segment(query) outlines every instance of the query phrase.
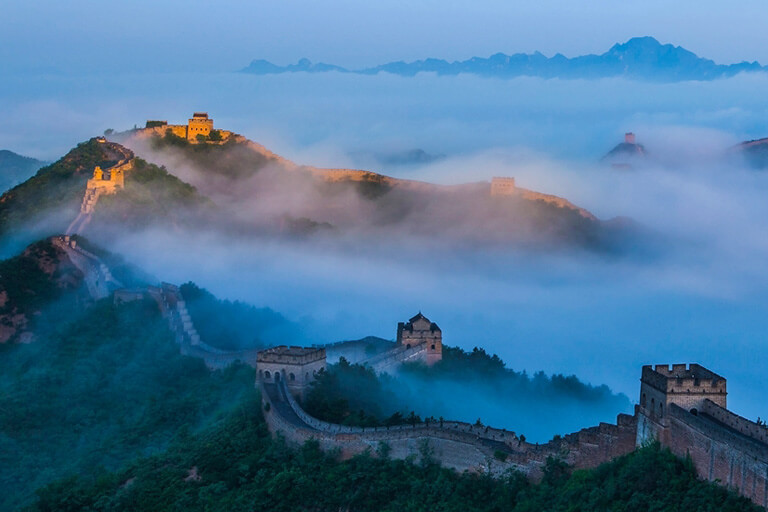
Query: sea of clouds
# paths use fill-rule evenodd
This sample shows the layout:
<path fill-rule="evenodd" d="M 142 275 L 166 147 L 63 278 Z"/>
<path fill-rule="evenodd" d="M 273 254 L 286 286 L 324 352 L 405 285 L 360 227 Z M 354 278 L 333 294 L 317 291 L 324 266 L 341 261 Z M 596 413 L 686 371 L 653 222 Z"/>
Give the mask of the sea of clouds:
<path fill-rule="evenodd" d="M 768 201 L 768 176 L 721 157 L 738 141 L 768 136 L 768 104 L 766 75 L 743 75 L 721 81 L 653 84 L 615 79 L 592 81 L 521 78 L 509 80 L 421 75 L 414 77 L 292 74 L 260 77 L 231 73 L 170 73 L 40 77 L 8 76 L 0 84 L 0 106 L 5 116 L 0 133 L 3 148 L 53 161 L 77 143 L 108 129 L 127 129 L 155 118 L 181 123 L 195 110 L 209 111 L 218 127 L 234 130 L 299 163 L 333 167 L 356 166 L 356 152 L 390 153 L 418 148 L 442 158 L 423 165 L 381 165 L 373 170 L 396 176 L 448 184 L 487 180 L 494 176 L 515 176 L 520 186 L 565 197 L 603 219 L 626 215 L 654 234 L 649 246 L 629 247 L 621 255 L 574 251 L 535 251 L 432 245 L 404 237 L 400 246 L 374 251 L 351 245 L 224 237 L 208 233 L 186 233 L 175 238 L 149 231 L 127 238 L 117 250 L 161 279 L 178 283 L 191 279 L 222 297 L 268 306 L 301 323 L 316 343 L 374 335 L 393 339 L 396 325 L 420 310 L 442 327 L 446 343 L 469 349 L 478 345 L 499 354 L 513 369 L 577 375 L 585 381 L 607 385 L 636 401 L 641 364 L 696 361 L 728 377 L 731 408 L 750 419 L 767 416 L 761 390 L 768 389 L 768 376 L 759 362 L 768 358 Z M 645 168 L 617 172 L 598 161 L 624 134 L 632 130 L 653 157 Z"/>

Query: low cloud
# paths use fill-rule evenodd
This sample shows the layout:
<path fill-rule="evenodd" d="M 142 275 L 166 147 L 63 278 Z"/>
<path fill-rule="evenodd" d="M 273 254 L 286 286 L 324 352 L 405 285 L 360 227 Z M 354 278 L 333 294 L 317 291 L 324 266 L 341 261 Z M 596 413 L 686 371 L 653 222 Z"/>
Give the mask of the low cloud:
<path fill-rule="evenodd" d="M 514 368 L 576 374 L 590 383 L 605 383 L 635 400 L 641 364 L 697 361 L 728 377 L 733 408 L 747 417 L 766 416 L 762 399 L 754 390 L 768 387 L 768 379 L 757 364 L 744 364 L 768 357 L 766 302 L 768 250 L 766 176 L 718 157 L 722 151 L 740 140 L 764 136 L 768 100 L 753 93 L 766 87 L 766 77 L 742 76 L 711 83 L 639 84 L 622 80 L 578 81 L 527 79 L 500 81 L 469 77 L 350 77 L 332 74 L 313 76 L 200 75 L 198 87 L 178 91 L 186 76 L 172 75 L 137 79 L 135 96 L 125 97 L 121 84 L 125 77 L 84 79 L 84 88 L 54 82 L 9 111 L 16 129 L 0 128 L 0 137 L 17 145 L 10 148 L 48 159 L 56 157 L 41 150 L 40 139 L 52 147 L 73 145 L 72 133 L 98 134 L 104 127 L 121 128 L 158 116 L 180 123 L 193 109 L 208 108 L 218 127 L 233 129 L 302 164 L 338 167 L 350 165 L 349 152 L 418 148 L 447 158 L 421 166 L 372 169 L 396 176 L 448 184 L 486 180 L 494 176 L 514 176 L 522 187 L 562 196 L 604 219 L 627 215 L 649 232 L 653 243 L 630 248 L 620 255 L 580 251 L 534 251 L 495 245 L 437 243 L 426 234 L 390 232 L 386 241 L 358 232 L 352 237 L 313 237 L 295 240 L 272 236 L 241 236 L 197 230 L 172 234 L 152 229 L 124 236 L 113 249 L 162 279 L 180 283 L 191 279 L 220 296 L 269 307 L 300 323 L 317 344 L 372 335 L 394 339 L 396 324 L 421 310 L 442 326 L 446 343 L 463 347 L 484 346 Z M 290 201 L 321 200 L 316 190 L 269 194 L 268 181 L 256 177 L 239 191 L 240 219 L 264 220 Z M 597 162 L 627 131 L 635 131 L 651 156 L 646 166 L 620 172 Z M 174 154 L 146 156 L 188 181 L 205 180 L 205 169 L 193 169 Z M 46 103 L 56 96 L 75 114 L 66 127 L 54 122 L 45 131 Z M 0 87 L 2 107 L 26 84 L 18 80 Z M 342 210 L 357 212 L 366 204 L 351 194 L 341 197 Z M 206 185 L 219 204 L 230 194 L 213 180 Z"/>

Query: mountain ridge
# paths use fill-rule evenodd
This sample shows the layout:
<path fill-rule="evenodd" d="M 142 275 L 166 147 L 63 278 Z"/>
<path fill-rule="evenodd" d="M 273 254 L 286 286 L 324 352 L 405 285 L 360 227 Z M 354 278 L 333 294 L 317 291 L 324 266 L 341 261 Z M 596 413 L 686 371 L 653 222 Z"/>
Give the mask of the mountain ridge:
<path fill-rule="evenodd" d="M 730 77 L 742 72 L 765 72 L 768 68 L 755 61 L 744 61 L 732 64 L 717 64 L 713 60 L 700 57 L 683 47 L 670 44 L 663 44 L 651 36 L 632 37 L 626 43 L 617 43 L 601 55 L 589 54 L 569 58 L 560 53 L 548 58 L 540 52 L 507 54 L 499 52 L 486 58 L 476 57 L 461 61 L 448 61 L 443 59 L 431 58 L 409 62 L 395 61 L 376 66 L 358 69 L 350 69 L 327 63 L 313 63 L 304 57 L 295 64 L 280 66 L 262 59 L 254 60 L 240 72 L 261 75 L 298 72 L 321 73 L 333 71 L 343 73 L 374 75 L 383 72 L 410 78 L 422 72 L 432 72 L 442 76 L 469 74 L 488 77 L 511 78 L 522 76 L 531 76 L 544 78 L 591 79 L 622 76 L 634 79 L 667 82 L 690 80 L 711 80 Z"/>
<path fill-rule="evenodd" d="M 0 149 L 0 192 L 4 192 L 33 176 L 39 169 L 49 164 L 48 163 L 4 149 Z"/>

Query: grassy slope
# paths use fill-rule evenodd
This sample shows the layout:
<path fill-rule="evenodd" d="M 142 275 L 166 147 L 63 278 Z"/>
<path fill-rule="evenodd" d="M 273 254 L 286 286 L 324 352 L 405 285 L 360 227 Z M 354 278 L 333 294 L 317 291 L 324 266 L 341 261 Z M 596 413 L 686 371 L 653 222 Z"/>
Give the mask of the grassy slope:
<path fill-rule="evenodd" d="M 162 225 L 169 226 L 192 226 L 197 222 L 201 222 L 213 213 L 213 204 L 207 199 L 199 194 L 195 188 L 167 172 L 164 168 L 159 167 L 137 158 L 133 169 L 125 174 L 125 188 L 114 195 L 100 197 L 93 216 L 93 222 L 88 230 L 111 230 L 124 231 Z"/>

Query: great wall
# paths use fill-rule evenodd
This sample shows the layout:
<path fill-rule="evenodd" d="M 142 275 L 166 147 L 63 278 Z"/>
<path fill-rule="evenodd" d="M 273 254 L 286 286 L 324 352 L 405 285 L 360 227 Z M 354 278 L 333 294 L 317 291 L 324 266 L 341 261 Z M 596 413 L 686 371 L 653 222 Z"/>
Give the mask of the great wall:
<path fill-rule="evenodd" d="M 66 235 L 79 234 L 90 221 L 97 202 L 100 196 L 104 194 L 113 194 L 124 187 L 124 174 L 133 168 L 134 162 L 134 155 L 132 151 L 117 143 L 107 141 L 103 136 L 96 139 L 103 147 L 105 153 L 109 159 L 116 160 L 115 164 L 102 170 L 99 166 L 95 167 L 93 177 L 87 181 L 86 189 L 79 213 L 66 230 Z"/>
<path fill-rule="evenodd" d="M 371 182 L 416 191 L 426 192 L 462 190 L 471 187 L 486 191 L 492 198 L 517 197 L 531 201 L 540 201 L 557 207 L 576 211 L 580 216 L 592 220 L 597 220 L 593 214 L 561 197 L 518 187 L 513 178 L 503 177 L 493 177 L 489 186 L 488 182 L 454 185 L 441 185 L 420 181 L 393 177 L 366 170 L 337 168 L 320 168 L 312 166 L 300 165 L 270 151 L 263 146 L 231 131 L 215 129 L 213 121 L 206 112 L 195 112 L 186 125 L 169 124 L 164 120 L 148 120 L 145 127 L 121 134 L 127 138 L 147 139 L 153 137 L 162 137 L 169 133 L 193 144 L 209 144 L 220 145 L 232 142 L 245 145 L 255 152 L 278 164 L 287 171 L 300 171 L 308 173 L 315 178 L 331 183 L 344 181 L 359 182 Z M 215 138 L 211 139 L 211 133 L 216 134 Z"/>
<path fill-rule="evenodd" d="M 182 354 L 202 359 L 210 369 L 221 369 L 239 360 L 257 369 L 256 386 L 261 390 L 264 415 L 271 432 L 293 443 L 301 443 L 314 439 L 326 450 L 338 450 L 344 458 L 368 451 L 381 454 L 384 446 L 389 457 L 400 458 L 429 456 L 444 465 L 460 471 L 487 472 L 497 476 L 510 469 L 522 472 L 534 480 L 540 479 L 548 457 L 556 458 L 578 469 L 595 467 L 627 453 L 652 440 L 657 440 L 679 457 L 690 457 L 700 478 L 722 484 L 764 507 L 768 507 L 768 431 L 765 426 L 740 417 L 726 408 L 726 379 L 696 364 L 646 366 L 642 368 L 640 402 L 632 416 L 620 413 L 615 424 L 602 423 L 542 444 L 530 443 L 513 431 L 482 425 L 447 420 L 387 427 L 361 428 L 324 422 L 307 414 L 298 401 L 313 382 L 315 375 L 326 367 L 326 347 L 275 347 L 264 350 L 226 351 L 209 346 L 200 339 L 178 288 L 167 283 L 142 290 L 123 290 L 99 257 L 83 249 L 67 236 L 54 238 L 86 276 L 89 291 L 95 300 L 113 295 L 115 303 L 153 297 L 167 321 Z M 386 352 L 356 359 L 359 364 L 368 365 L 378 372 L 393 373 L 405 361 L 437 362 L 441 356 L 442 334 L 434 324 L 420 314 L 398 325 L 398 341 Z M 329 350 L 342 354 L 345 343 L 328 345 Z"/>
<path fill-rule="evenodd" d="M 510 430 L 447 420 L 388 427 L 361 428 L 328 423 L 306 414 L 299 402 L 319 371 L 325 370 L 327 351 L 344 354 L 344 343 L 318 347 L 274 347 L 264 350 L 224 351 L 206 344 L 199 336 L 178 287 L 167 283 L 136 290 L 124 289 L 99 257 L 79 247 L 71 235 L 78 234 L 87 225 L 100 194 L 116 192 L 123 186 L 123 174 L 133 166 L 133 153 L 118 143 L 101 141 L 118 163 L 102 171 L 97 168 L 87 187 L 80 213 L 65 234 L 52 239 L 83 273 L 89 293 L 95 301 L 112 295 L 117 303 L 150 297 L 156 301 L 183 354 L 202 359 L 210 369 L 220 369 L 239 360 L 256 368 L 256 385 L 261 391 L 263 412 L 270 431 L 296 444 L 314 439 L 325 449 L 339 451 L 344 458 L 367 451 L 385 453 L 394 458 L 430 457 L 444 465 L 460 471 L 487 472 L 497 476 L 513 468 L 535 480 L 541 477 L 548 457 L 558 458 L 575 468 L 593 468 L 655 439 L 680 457 L 690 457 L 699 478 L 722 484 L 764 507 L 768 507 L 768 431 L 765 425 L 742 418 L 727 409 L 726 379 L 697 364 L 643 366 L 639 402 L 633 415 L 620 414 L 615 424 L 602 424 L 540 444 L 531 444 Z M 402 363 L 415 360 L 434 365 L 442 356 L 442 331 L 420 313 L 398 327 L 397 340 L 391 348 L 380 353 L 354 358 L 354 362 L 372 367 L 377 372 L 395 372 Z M 502 196 L 520 193 L 512 178 L 495 178 L 491 185 L 491 196 Z M 328 170 L 325 180 L 343 179 L 344 173 Z"/>
<path fill-rule="evenodd" d="M 94 299 L 109 297 L 110 291 L 117 303 L 151 297 L 156 301 L 174 336 L 182 354 L 202 359 L 210 369 L 220 369 L 239 361 L 256 368 L 256 385 L 261 392 L 264 417 L 271 432 L 297 445 L 313 439 L 325 450 L 338 450 L 342 457 L 368 452 L 385 454 L 394 458 L 416 458 L 428 456 L 445 466 L 461 471 L 484 472 L 498 476 L 509 470 L 521 471 L 534 481 L 540 479 L 548 457 L 556 458 L 577 469 L 592 468 L 632 451 L 655 439 L 680 457 L 690 457 L 699 478 L 722 484 L 764 507 L 768 507 L 768 430 L 766 426 L 740 417 L 727 409 L 726 379 L 697 364 L 643 366 L 639 402 L 633 415 L 619 414 L 615 424 L 602 423 L 542 444 L 530 443 L 513 431 L 477 424 L 443 420 L 387 427 L 362 428 L 329 423 L 310 416 L 299 403 L 319 372 L 326 369 L 326 349 L 343 355 L 346 343 L 317 347 L 294 347 L 280 346 L 262 350 L 226 351 L 212 347 L 200 339 L 178 288 L 167 283 L 141 290 L 122 290 L 98 257 L 80 248 L 68 237 L 62 236 L 54 243 L 63 248 L 87 277 L 88 288 Z M 435 324 L 419 313 L 407 322 L 398 325 L 398 339 L 388 351 L 356 359 L 356 363 L 370 366 L 377 372 L 396 373 L 399 365 L 412 360 L 432 364 L 440 360 L 442 352 L 442 334 Z"/>

